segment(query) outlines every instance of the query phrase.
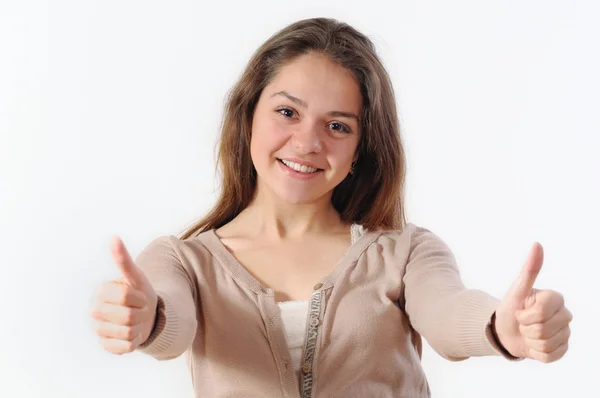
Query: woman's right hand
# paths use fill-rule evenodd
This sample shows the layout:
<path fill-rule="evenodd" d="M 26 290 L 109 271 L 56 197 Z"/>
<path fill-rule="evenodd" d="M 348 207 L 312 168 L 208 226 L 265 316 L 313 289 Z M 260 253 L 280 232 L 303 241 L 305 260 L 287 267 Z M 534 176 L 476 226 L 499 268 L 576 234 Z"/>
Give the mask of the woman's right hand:
<path fill-rule="evenodd" d="M 122 354 L 132 352 L 148 339 L 152 331 L 155 321 L 157 305 L 157 295 L 148 279 L 140 268 L 136 266 L 120 238 L 114 238 L 111 242 L 111 251 L 112 257 L 122 276 L 120 279 L 106 282 L 101 285 L 95 294 L 93 307 L 91 312 L 95 325 L 95 332 L 99 336 L 101 345 L 108 351 L 115 354 Z"/>

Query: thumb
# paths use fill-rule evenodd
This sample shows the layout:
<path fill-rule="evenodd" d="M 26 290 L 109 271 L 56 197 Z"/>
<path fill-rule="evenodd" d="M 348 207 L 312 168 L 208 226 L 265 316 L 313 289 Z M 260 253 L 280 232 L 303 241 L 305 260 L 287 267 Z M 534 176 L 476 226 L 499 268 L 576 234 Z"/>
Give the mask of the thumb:
<path fill-rule="evenodd" d="M 125 246 L 121 239 L 118 237 L 113 237 L 111 241 L 111 252 L 113 260 L 117 266 L 126 283 L 132 287 L 139 290 L 145 291 L 149 283 L 148 279 L 140 268 L 136 266 Z"/>
<path fill-rule="evenodd" d="M 539 242 L 535 242 L 522 269 L 520 274 L 509 290 L 509 294 L 512 298 L 523 302 L 532 292 L 534 284 L 543 264 L 543 247 Z"/>

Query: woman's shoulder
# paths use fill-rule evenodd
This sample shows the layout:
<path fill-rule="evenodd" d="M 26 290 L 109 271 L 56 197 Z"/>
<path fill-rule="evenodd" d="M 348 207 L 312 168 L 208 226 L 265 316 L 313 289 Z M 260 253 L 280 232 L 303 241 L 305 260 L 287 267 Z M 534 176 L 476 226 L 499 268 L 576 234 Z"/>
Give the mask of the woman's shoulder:
<path fill-rule="evenodd" d="M 412 223 L 407 223 L 399 228 L 392 228 L 394 229 L 384 228 L 376 230 L 365 230 L 364 229 L 365 233 L 374 232 L 378 234 L 377 241 L 380 243 L 385 242 L 389 242 L 389 244 L 400 244 L 405 241 L 411 238 L 410 237 L 419 227 Z"/>
<path fill-rule="evenodd" d="M 141 259 L 152 258 L 163 258 L 180 263 L 185 266 L 191 266 L 196 269 L 195 265 L 201 263 L 205 264 L 211 261 L 213 257 L 212 252 L 214 244 L 211 245 L 211 241 L 210 237 L 214 234 L 214 230 L 206 230 L 184 239 L 173 234 L 168 234 L 160 235 L 151 240 L 143 249 L 137 257 Z"/>
<path fill-rule="evenodd" d="M 386 238 L 395 240 L 402 239 L 407 239 L 424 236 L 437 236 L 435 232 L 431 229 L 422 225 L 412 222 L 408 222 L 403 226 L 396 229 L 383 229 L 379 231 L 381 236 Z"/>
<path fill-rule="evenodd" d="M 411 252 L 418 248 L 429 247 L 433 249 L 440 248 L 447 248 L 446 242 L 437 234 L 429 228 L 411 222 L 406 224 L 402 227 L 397 229 L 386 229 L 378 231 L 379 235 L 375 241 L 389 252 L 395 253 L 402 252 Z"/>

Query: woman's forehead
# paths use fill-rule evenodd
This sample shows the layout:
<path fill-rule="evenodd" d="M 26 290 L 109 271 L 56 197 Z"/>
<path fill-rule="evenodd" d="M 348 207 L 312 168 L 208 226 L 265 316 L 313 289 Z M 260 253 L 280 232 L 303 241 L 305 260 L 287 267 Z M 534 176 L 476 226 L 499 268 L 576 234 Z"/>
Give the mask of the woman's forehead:
<path fill-rule="evenodd" d="M 325 106 L 343 106 L 347 112 L 358 112 L 362 104 L 362 98 L 359 86 L 352 72 L 321 55 L 307 54 L 281 66 L 271 82 L 265 89 L 265 93 L 268 98 L 282 97 L 293 97 L 299 105 L 310 107 Z"/>

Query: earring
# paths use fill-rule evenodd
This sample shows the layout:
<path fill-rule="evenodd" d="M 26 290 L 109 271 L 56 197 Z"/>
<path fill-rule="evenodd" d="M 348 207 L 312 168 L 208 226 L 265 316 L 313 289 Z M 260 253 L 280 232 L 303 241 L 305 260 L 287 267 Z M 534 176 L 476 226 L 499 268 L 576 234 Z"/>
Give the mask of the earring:
<path fill-rule="evenodd" d="M 352 161 L 350 172 L 350 174 L 354 174 L 356 163 L 356 161 L 354 161 L 353 163 Z"/>

